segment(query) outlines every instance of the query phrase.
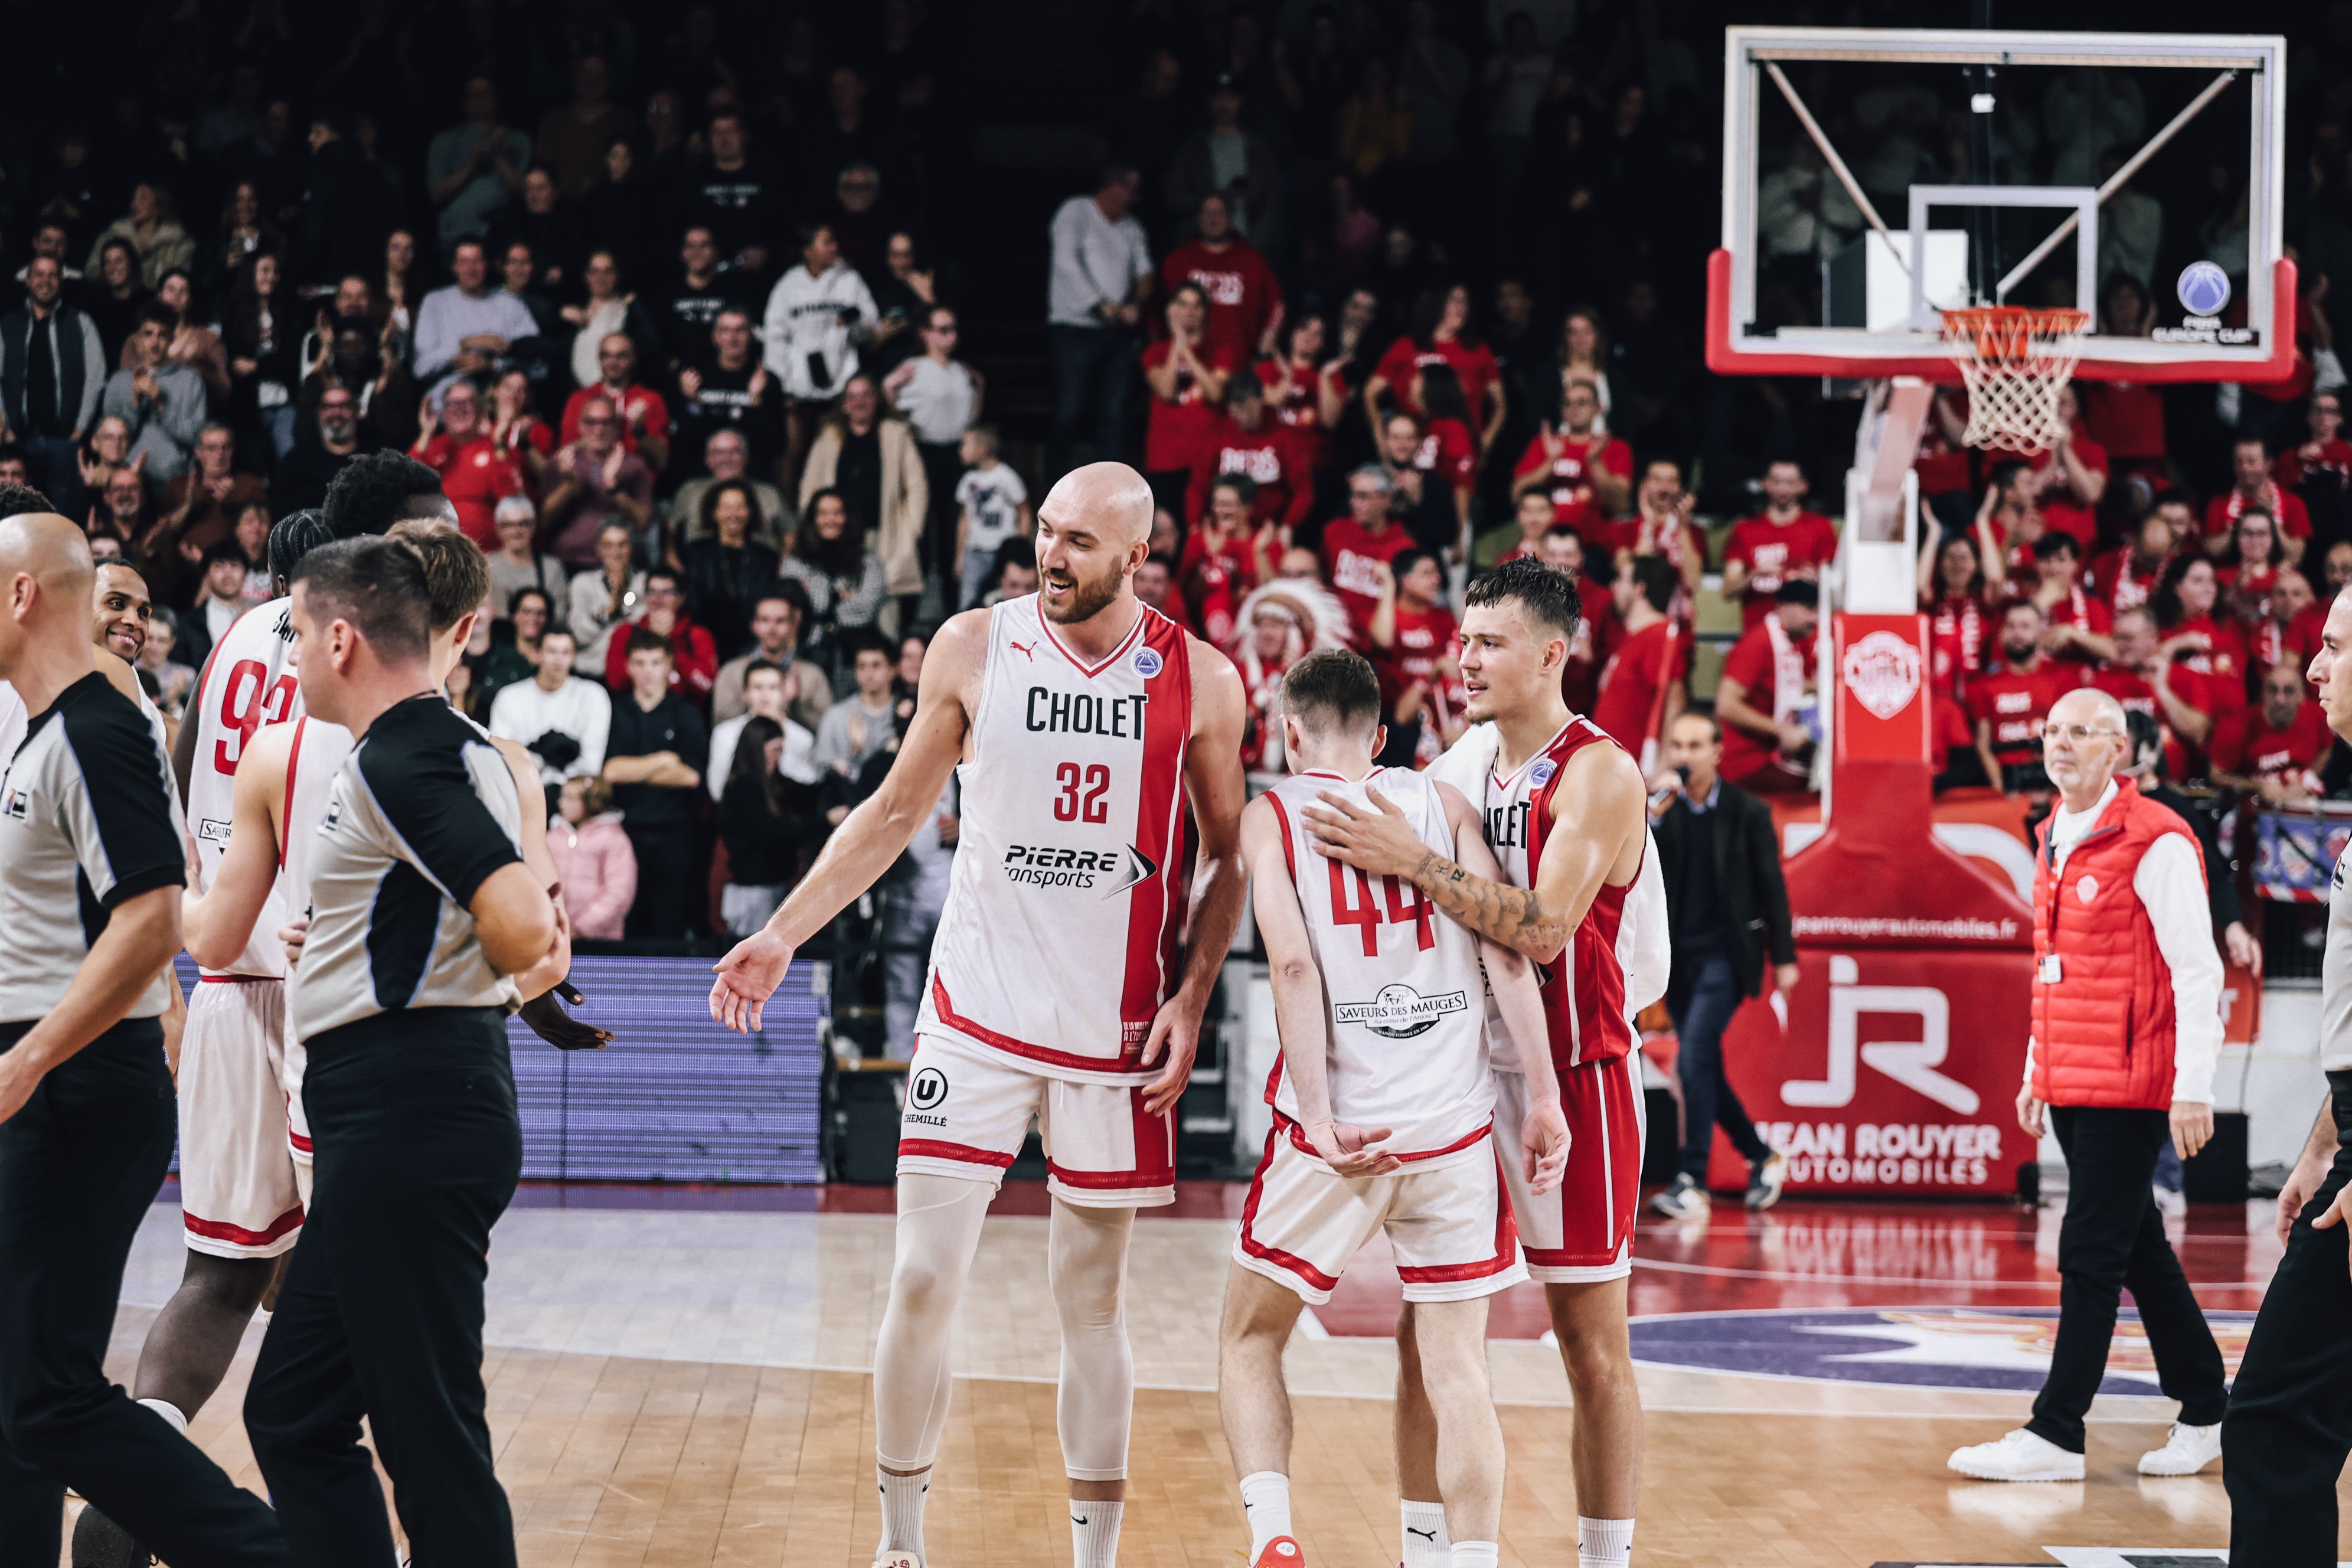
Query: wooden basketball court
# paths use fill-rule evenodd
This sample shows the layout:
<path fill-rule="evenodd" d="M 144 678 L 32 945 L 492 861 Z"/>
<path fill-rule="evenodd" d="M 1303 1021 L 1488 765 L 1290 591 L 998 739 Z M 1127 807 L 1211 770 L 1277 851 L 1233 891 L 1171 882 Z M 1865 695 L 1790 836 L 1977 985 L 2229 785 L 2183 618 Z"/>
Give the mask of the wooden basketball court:
<path fill-rule="evenodd" d="M 1726 1209 L 1698 1226 L 1644 1221 L 1633 1292 L 1648 1426 L 1637 1564 L 1665 1566 L 2051 1562 L 2043 1546 L 2225 1546 L 2229 1507 L 2219 1476 L 2143 1481 L 2132 1461 L 2161 1440 L 2171 1408 L 2134 1381 L 2146 1342 L 2124 1333 L 2093 1421 L 2088 1483 L 2014 1487 L 1968 1481 L 1942 1468 L 1948 1451 L 2017 1426 L 2029 1405 L 2032 1358 L 2054 1305 L 2054 1215 L 1992 1205 L 1791 1204 L 1765 1217 Z M 530 1188 L 499 1228 L 491 1259 L 489 1408 L 524 1562 L 534 1568 L 815 1563 L 865 1568 L 879 1531 L 867 1364 L 887 1289 L 892 1230 L 886 1191 L 673 1193 Z M 1052 1383 L 1058 1345 L 1043 1279 L 1043 1191 L 1013 1183 L 991 1219 L 957 1331 L 958 1388 L 926 1527 L 938 1568 L 1026 1568 L 1069 1560 Z M 1138 1225 L 1129 1296 L 1139 1386 L 1123 1562 L 1134 1568 L 1233 1568 L 1247 1539 L 1214 1405 L 1214 1323 L 1240 1187 L 1188 1185 L 1173 1216 Z M 1369 1250 L 1290 1347 L 1298 1425 L 1293 1479 L 1299 1531 L 1311 1563 L 1393 1563 L 1399 1535 L 1388 1426 L 1396 1279 L 1386 1258 Z M 1502 1555 L 1529 1568 L 1574 1561 L 1576 1506 L 1570 1477 L 1568 1391 L 1533 1289 L 1518 1288 L 1496 1302 L 1492 1362 L 1511 1458 Z M 2260 1205 L 2195 1213 L 2174 1237 L 2232 1360 L 2277 1251 Z M 177 1209 L 160 1204 L 142 1237 L 114 1334 L 120 1377 L 180 1269 Z M 260 1488 L 236 1415 L 258 1326 L 225 1389 L 194 1422 L 194 1435 L 246 1484 Z"/>

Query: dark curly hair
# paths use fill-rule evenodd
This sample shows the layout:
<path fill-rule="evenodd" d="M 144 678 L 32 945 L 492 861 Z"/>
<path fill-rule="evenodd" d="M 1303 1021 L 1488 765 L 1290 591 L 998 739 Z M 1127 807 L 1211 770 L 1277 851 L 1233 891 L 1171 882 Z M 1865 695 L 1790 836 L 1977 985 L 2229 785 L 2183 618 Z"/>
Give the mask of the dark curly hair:
<path fill-rule="evenodd" d="M 385 450 L 360 454 L 344 466 L 331 481 L 320 512 L 331 533 L 338 540 L 385 533 L 395 523 L 416 517 L 437 518 L 448 515 L 440 476 L 431 468 L 403 452 Z M 441 505 L 422 510 L 411 507 L 411 497 L 431 496 Z"/>

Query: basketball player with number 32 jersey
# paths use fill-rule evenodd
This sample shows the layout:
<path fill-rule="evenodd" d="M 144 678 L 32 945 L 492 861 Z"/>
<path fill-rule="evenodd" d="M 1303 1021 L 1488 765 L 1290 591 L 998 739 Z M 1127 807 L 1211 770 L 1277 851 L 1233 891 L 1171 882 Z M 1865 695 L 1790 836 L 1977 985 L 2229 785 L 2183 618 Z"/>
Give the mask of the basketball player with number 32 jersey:
<path fill-rule="evenodd" d="M 1135 1208 L 1173 1200 L 1174 1110 L 1188 1079 L 1203 1009 L 1237 924 L 1245 885 L 1238 848 L 1244 688 L 1229 659 L 1135 598 L 1131 575 L 1146 557 L 1153 503 L 1140 474 L 1106 462 L 1066 475 L 1038 509 L 1038 593 L 951 617 L 929 647 L 912 724 L 880 789 L 837 828 L 809 873 L 769 922 L 719 963 L 709 1003 L 713 1018 L 750 1033 L 797 950 L 888 869 L 935 809 L 952 772 L 962 791 L 960 834 L 901 1115 L 897 1262 L 877 1351 L 875 1391 L 883 1532 L 877 1561 L 900 1568 L 921 1563 L 923 1499 L 948 1408 L 950 1330 L 988 1203 L 1035 1120 L 1042 1131 L 1052 1197 L 1048 1275 L 1063 1331 L 1059 1415 L 1076 1568 L 1112 1568 L 1122 1512 L 1133 1373 L 1122 1315 L 1124 1257 Z"/>
<path fill-rule="evenodd" d="M 1485 805 L 1487 843 L 1504 869 L 1501 880 L 1477 876 L 1422 843 L 1401 815 L 1374 797 L 1370 810 L 1329 795 L 1305 814 L 1324 851 L 1370 874 L 1405 877 L 1440 909 L 1483 936 L 1525 953 L 1542 968 L 1548 1042 L 1512 1040 L 1519 1054 L 1549 1048 L 1571 1140 L 1565 1181 L 1544 1197 L 1514 1188 L 1514 1205 L 1531 1277 L 1542 1282 L 1575 1399 L 1573 1459 L 1579 1505 L 1581 1564 L 1617 1568 L 1628 1561 L 1639 1470 L 1640 1416 L 1624 1325 L 1643 1133 L 1631 1016 L 1664 993 L 1669 945 L 1655 853 L 1649 840 L 1644 782 L 1633 759 L 1559 699 L 1559 672 L 1581 614 L 1574 582 L 1535 560 L 1507 561 L 1473 584 L 1465 596 L 1459 659 L 1474 728 L 1433 771 Z M 1507 1142 L 1515 1114 L 1515 1084 L 1497 1050 L 1496 1136 Z"/>

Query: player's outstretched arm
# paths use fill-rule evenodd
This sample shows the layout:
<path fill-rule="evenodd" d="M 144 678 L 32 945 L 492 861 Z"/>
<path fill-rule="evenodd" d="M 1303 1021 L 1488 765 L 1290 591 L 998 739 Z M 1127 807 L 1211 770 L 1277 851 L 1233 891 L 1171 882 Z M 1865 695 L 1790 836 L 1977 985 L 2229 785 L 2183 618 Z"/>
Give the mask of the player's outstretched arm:
<path fill-rule="evenodd" d="M 1570 1142 L 1535 965 L 1523 952 L 1482 936 L 1480 942 L 1482 965 L 1527 1084 L 1529 1105 L 1522 1133 L 1525 1169 L 1534 1194 L 1546 1194 L 1558 1185 L 1564 1173 Z M 1472 876 L 1501 882 L 1503 870 L 1485 840 L 1478 813 L 1454 786 L 1440 782 L 1437 786 L 1452 832 L 1458 863 Z"/>
<path fill-rule="evenodd" d="M 294 725 L 271 725 L 257 731 L 242 750 L 232 792 L 232 820 L 228 845 L 208 889 L 198 893 L 193 875 L 181 899 L 182 932 L 187 952 L 201 966 L 217 971 L 230 968 L 243 953 L 278 873 L 283 828 L 277 816 L 282 806 Z"/>
<path fill-rule="evenodd" d="M 974 609 L 952 617 L 941 626 L 925 658 L 916 712 L 891 768 L 877 791 L 852 811 L 830 837 L 807 874 L 760 932 L 738 943 L 718 964 L 709 1003 L 711 1019 L 740 1033 L 759 1030 L 764 1003 L 782 981 L 795 950 L 818 932 L 894 864 L 934 810 L 961 755 L 969 726 L 968 701 L 978 687 L 986 656 L 989 611 Z"/>
<path fill-rule="evenodd" d="M 1145 1106 L 1157 1115 L 1181 1100 L 1197 1051 L 1200 1024 L 1239 922 L 1248 885 L 1239 831 L 1247 789 L 1239 758 L 1247 700 L 1239 673 L 1223 653 L 1188 634 L 1192 684 L 1193 729 L 1187 744 L 1185 786 L 1199 840 L 1186 924 L 1184 966 L 1176 990 L 1156 1014 L 1139 1059 L 1149 1067 L 1166 1056 L 1165 1068 L 1145 1089 Z"/>
<path fill-rule="evenodd" d="M 1387 1173 L 1402 1166 L 1383 1144 L 1391 1129 L 1361 1129 L 1336 1122 L 1332 1115 L 1328 1079 L 1328 1015 L 1319 970 L 1282 843 L 1282 828 L 1270 805 L 1264 798 L 1247 806 L 1242 817 L 1242 847 L 1252 881 L 1254 910 L 1268 959 L 1277 1031 L 1286 1072 L 1297 1098 L 1302 1129 L 1318 1154 L 1341 1176 L 1351 1178 Z"/>

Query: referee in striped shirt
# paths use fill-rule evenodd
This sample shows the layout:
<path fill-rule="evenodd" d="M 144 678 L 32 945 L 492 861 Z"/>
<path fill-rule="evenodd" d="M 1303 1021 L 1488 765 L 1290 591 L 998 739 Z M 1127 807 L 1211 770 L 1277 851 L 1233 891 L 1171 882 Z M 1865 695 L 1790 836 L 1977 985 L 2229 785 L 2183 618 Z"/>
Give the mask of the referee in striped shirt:
<path fill-rule="evenodd" d="M 546 990 L 565 951 L 556 906 L 521 858 L 522 800 L 509 765 L 487 733 L 451 708 L 431 677 L 427 569 L 404 541 L 362 536 L 319 547 L 294 570 L 291 610 L 304 702 L 310 718 L 345 725 L 357 740 L 331 787 L 310 853 L 310 921 L 288 990 L 289 1025 L 310 1053 L 302 1093 L 317 1152 L 313 1201 L 248 1388 L 246 1426 L 298 1560 L 322 1568 L 391 1563 L 394 1546 L 373 1461 L 358 1441 L 362 1415 L 391 1478 L 414 1559 L 440 1567 L 513 1568 L 511 1510 L 493 1472 L 481 1370 L 488 1231 L 513 1194 L 522 1150 L 504 1021 L 526 990 Z"/>
<path fill-rule="evenodd" d="M 164 973 L 180 944 L 178 909 L 184 875 L 184 835 L 165 760 L 140 710 L 98 671 L 88 625 L 95 573 L 83 532 L 35 491 L 0 486 L 0 679 L 11 682 L 31 713 L 26 733 L 0 782 L 0 1568 L 54 1568 L 59 1559 L 64 1486 L 69 1485 L 176 1568 L 290 1563 L 289 1547 L 268 1507 L 236 1486 L 173 1425 L 109 1382 L 102 1368 L 128 1252 L 166 1172 L 177 1127 L 160 1021 L 171 994 Z"/>

